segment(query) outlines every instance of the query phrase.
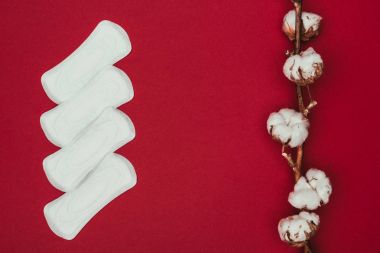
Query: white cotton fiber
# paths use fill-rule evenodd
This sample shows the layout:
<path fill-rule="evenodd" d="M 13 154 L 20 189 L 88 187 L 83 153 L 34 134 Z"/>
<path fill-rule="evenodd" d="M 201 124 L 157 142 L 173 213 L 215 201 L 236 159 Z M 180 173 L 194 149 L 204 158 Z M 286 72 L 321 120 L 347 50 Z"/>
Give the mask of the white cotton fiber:
<path fill-rule="evenodd" d="M 308 131 L 309 123 L 307 119 L 300 113 L 292 109 L 285 108 L 277 112 L 271 113 L 267 121 L 267 129 L 269 133 L 273 136 L 273 138 L 281 142 L 282 144 L 287 145 L 293 148 L 303 144 L 306 139 L 308 135 Z"/>
<path fill-rule="evenodd" d="M 286 77 L 290 80 L 300 85 L 304 85 L 313 83 L 317 79 L 322 75 L 323 65 L 323 61 L 320 55 L 315 52 L 313 48 L 309 47 L 308 49 L 300 53 L 300 55 L 293 55 L 288 58 L 285 63 L 283 67 L 283 72 Z"/>
<path fill-rule="evenodd" d="M 314 210 L 323 204 L 327 204 L 330 196 L 332 192 L 332 188 L 329 180 L 323 171 L 316 169 L 310 169 L 306 174 L 306 178 L 302 176 L 295 184 L 293 192 L 290 193 L 288 199 L 289 203 L 294 207 L 300 209 Z"/>
<path fill-rule="evenodd" d="M 332 192 L 332 187 L 329 179 L 323 171 L 316 169 L 311 169 L 307 170 L 306 177 L 310 185 L 314 188 L 320 197 L 324 204 L 326 204 L 329 202 L 329 198 Z"/>
<path fill-rule="evenodd" d="M 318 195 L 311 186 L 307 183 L 305 178 L 301 177 L 297 182 L 294 188 L 294 191 L 290 193 L 288 199 L 291 205 L 299 209 L 304 209 L 313 210 L 319 207 L 320 205 L 320 198 Z"/>
<path fill-rule="evenodd" d="M 301 39 L 305 41 L 309 40 L 312 37 L 318 35 L 319 31 L 320 23 L 322 19 L 322 17 L 314 13 L 306 12 L 302 11 L 302 34 Z M 291 10 L 284 16 L 283 20 L 283 24 L 282 28 L 285 33 L 289 38 L 290 40 L 294 40 L 295 38 L 295 33 L 296 15 L 295 10 Z"/>
<path fill-rule="evenodd" d="M 302 212 L 298 215 L 290 216 L 279 221 L 278 230 L 281 240 L 285 241 L 295 246 L 301 246 L 304 242 L 308 240 L 313 236 L 319 225 L 319 219 L 318 214 L 305 212 Z"/>

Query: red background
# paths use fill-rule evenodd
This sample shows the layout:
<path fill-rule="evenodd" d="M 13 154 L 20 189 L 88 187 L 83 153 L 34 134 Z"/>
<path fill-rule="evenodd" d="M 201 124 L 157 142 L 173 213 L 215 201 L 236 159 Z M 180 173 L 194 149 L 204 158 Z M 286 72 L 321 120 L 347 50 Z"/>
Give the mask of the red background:
<path fill-rule="evenodd" d="M 172 0 L 158 1 L 4 1 L 0 5 L 2 24 L 0 28 L 1 89 L 0 204 L 0 236 L 1 252 L 208 252 L 299 252 L 280 241 L 277 232 L 278 219 L 296 213 L 286 201 L 293 184 L 293 175 L 280 155 L 280 145 L 272 141 L 266 130 L 266 120 L 270 112 L 295 105 L 295 88 L 281 73 L 285 50 L 292 47 L 281 31 L 282 16 L 292 7 L 290 1 L 176 1 Z M 309 43 L 322 55 L 326 66 L 324 75 L 311 89 L 319 105 L 312 113 L 310 135 L 305 147 L 305 168 L 312 166 L 324 169 L 331 178 L 334 189 L 330 203 L 318 211 L 322 226 L 312 242 L 315 252 L 380 252 L 378 211 L 379 207 L 379 126 L 379 30 L 378 1 L 306 0 L 305 9 L 324 16 L 322 32 L 317 39 Z M 131 116 L 137 131 L 137 139 L 117 151 L 132 161 L 138 176 L 137 186 L 118 198 L 100 212 L 72 242 L 57 238 L 49 229 L 42 214 L 43 206 L 61 194 L 50 185 L 42 170 L 42 159 L 57 149 L 44 136 L 39 124 L 39 115 L 55 106 L 44 93 L 39 76 L 62 60 L 78 46 L 102 19 L 109 19 L 123 26 L 129 33 L 133 47 L 132 53 L 116 65 L 129 74 L 134 84 L 135 99 L 120 108 Z"/>

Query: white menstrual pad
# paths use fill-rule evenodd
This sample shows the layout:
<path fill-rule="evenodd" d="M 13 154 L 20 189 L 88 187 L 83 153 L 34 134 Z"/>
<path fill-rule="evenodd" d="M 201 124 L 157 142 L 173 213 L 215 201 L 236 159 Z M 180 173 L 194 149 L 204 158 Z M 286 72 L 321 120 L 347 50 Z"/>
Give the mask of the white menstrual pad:
<path fill-rule="evenodd" d="M 131 140 L 135 137 L 135 130 L 133 124 L 127 115 L 116 109 L 112 108 L 106 108 L 103 112 L 97 119 L 80 134 L 75 138 L 73 142 L 45 158 L 43 162 L 43 166 L 50 183 L 58 189 L 66 192 L 72 190 L 79 185 L 79 184 L 91 170 L 93 170 L 100 161 L 108 154 L 113 152 Z"/>
<path fill-rule="evenodd" d="M 131 82 L 127 75 L 122 71 L 115 67 L 111 66 L 106 68 L 98 74 L 82 89 L 78 93 L 68 100 L 49 111 L 44 113 L 41 117 L 41 125 L 48 139 L 54 144 L 60 147 L 66 146 L 73 141 L 74 137 L 100 115 L 101 112 L 107 107 L 117 107 L 131 100 L 133 96 L 133 90 Z"/>
<path fill-rule="evenodd" d="M 79 187 L 72 191 L 64 194 L 57 199 L 47 204 L 44 209 L 44 215 L 50 227 L 54 233 L 63 238 L 69 240 L 73 239 L 93 216 L 112 200 L 127 190 L 133 187 L 136 183 L 136 175 L 132 165 L 129 161 L 120 155 L 111 154 L 106 157 Z"/>
<path fill-rule="evenodd" d="M 43 74 L 41 81 L 46 92 L 50 99 L 56 103 L 60 103 L 66 100 L 75 94 L 97 73 L 106 66 L 112 65 L 127 55 L 131 50 L 131 44 L 127 33 L 118 25 L 112 22 L 106 20 L 99 23 L 87 39 L 69 56 L 55 67 Z"/>

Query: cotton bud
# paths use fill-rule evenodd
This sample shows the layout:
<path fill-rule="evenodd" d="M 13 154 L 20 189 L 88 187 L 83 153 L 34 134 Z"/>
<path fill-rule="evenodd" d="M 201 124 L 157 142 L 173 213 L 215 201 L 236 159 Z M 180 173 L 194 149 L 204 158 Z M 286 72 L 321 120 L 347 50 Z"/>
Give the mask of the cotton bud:
<path fill-rule="evenodd" d="M 319 223 L 319 216 L 314 213 L 305 212 L 303 211 L 296 215 L 291 216 L 283 219 L 279 221 L 278 229 L 281 240 L 286 242 L 293 246 L 301 247 L 314 235 L 318 227 Z"/>
<path fill-rule="evenodd" d="M 279 141 L 283 144 L 293 148 L 303 144 L 306 139 L 308 135 L 308 131 L 309 123 L 307 119 L 304 115 L 292 109 L 285 108 L 277 112 L 271 113 L 267 121 L 267 129 L 269 134 L 271 134 L 274 139 Z"/>
<path fill-rule="evenodd" d="M 313 83 L 317 79 L 322 75 L 323 69 L 323 62 L 321 56 L 315 52 L 313 48 L 309 47 L 306 51 L 301 52 L 300 55 L 293 55 L 288 58 L 285 63 L 283 67 L 283 72 L 286 77 L 290 80 L 294 82 L 299 85 L 305 85 Z"/>
<path fill-rule="evenodd" d="M 302 12 L 302 33 L 301 38 L 303 41 L 307 41 L 311 38 L 318 35 L 319 33 L 320 22 L 322 19 L 322 17 L 316 14 L 307 12 Z M 295 38 L 295 31 L 296 15 L 294 10 L 291 10 L 284 16 L 282 30 L 283 28 L 284 33 L 287 35 L 290 40 L 294 40 Z"/>
<path fill-rule="evenodd" d="M 323 171 L 316 169 L 311 169 L 306 173 L 306 177 L 301 177 L 297 182 L 294 187 L 294 191 L 289 194 L 288 200 L 291 205 L 296 208 L 301 209 L 314 210 L 323 204 L 327 204 L 330 196 L 332 192 L 332 188 L 329 180 Z"/>

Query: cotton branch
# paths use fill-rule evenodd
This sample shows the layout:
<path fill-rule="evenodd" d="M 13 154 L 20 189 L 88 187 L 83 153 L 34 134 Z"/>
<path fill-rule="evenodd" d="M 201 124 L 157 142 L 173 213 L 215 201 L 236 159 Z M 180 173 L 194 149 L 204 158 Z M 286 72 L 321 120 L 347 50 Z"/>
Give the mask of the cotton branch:
<path fill-rule="evenodd" d="M 289 195 L 288 200 L 291 205 L 301 211 L 300 213 L 280 220 L 278 228 L 279 234 L 282 240 L 296 247 L 304 247 L 304 253 L 312 253 L 309 241 L 316 231 L 319 224 L 319 216 L 314 213 L 305 211 L 315 210 L 322 205 L 328 203 L 332 190 L 329 179 L 323 171 L 316 169 L 311 169 L 303 176 L 302 170 L 303 144 L 308 136 L 309 121 L 307 117 L 311 109 L 317 105 L 316 101 L 312 99 L 309 87 L 309 85 L 313 83 L 322 75 L 323 69 L 323 61 L 320 55 L 311 47 L 305 50 L 301 51 L 301 41 L 307 41 L 311 38 L 319 35 L 319 27 L 322 17 L 314 13 L 302 13 L 302 0 L 292 0 L 295 9 L 290 11 L 284 16 L 282 29 L 289 39 L 294 42 L 294 48 L 291 52 L 287 51 L 287 59 L 283 67 L 283 73 L 289 80 L 296 84 L 296 90 L 298 106 L 298 111 L 288 108 L 283 108 L 277 112 L 272 112 L 269 116 L 267 122 L 267 130 L 274 140 L 282 143 L 282 147 L 281 154 L 286 160 L 289 166 L 293 169 L 295 182 L 294 190 Z M 308 99 L 308 105 L 305 107 L 303 91 L 307 91 Z"/>
<path fill-rule="evenodd" d="M 302 0 L 292 0 L 293 4 L 294 4 L 296 16 L 295 14 L 296 21 L 295 24 L 295 33 L 294 50 L 294 54 L 300 54 L 301 47 L 302 29 L 303 26 L 302 21 Z M 306 108 L 305 107 L 303 99 L 303 95 L 302 88 L 300 85 L 296 85 L 296 90 L 298 103 L 299 111 L 303 113 L 306 117 L 308 115 L 311 109 L 317 105 L 317 102 L 311 99 L 311 95 L 310 98 L 310 102 Z M 309 94 L 310 96 L 310 91 Z"/>
<path fill-rule="evenodd" d="M 294 50 L 295 54 L 299 54 L 300 52 L 301 43 L 302 21 L 302 0 L 292 0 L 294 4 L 296 14 L 295 35 L 296 40 L 295 38 Z M 301 170 L 303 154 L 303 145 L 301 144 L 297 149 L 297 154 L 296 163 L 294 169 L 294 173 L 296 183 L 298 181 L 302 174 Z M 296 89 L 299 111 L 303 113 L 304 113 L 305 109 L 303 98 L 302 89 L 300 85 L 296 85 Z M 312 253 L 312 252 L 308 244 L 308 242 L 306 242 L 304 246 L 304 253 Z"/>

